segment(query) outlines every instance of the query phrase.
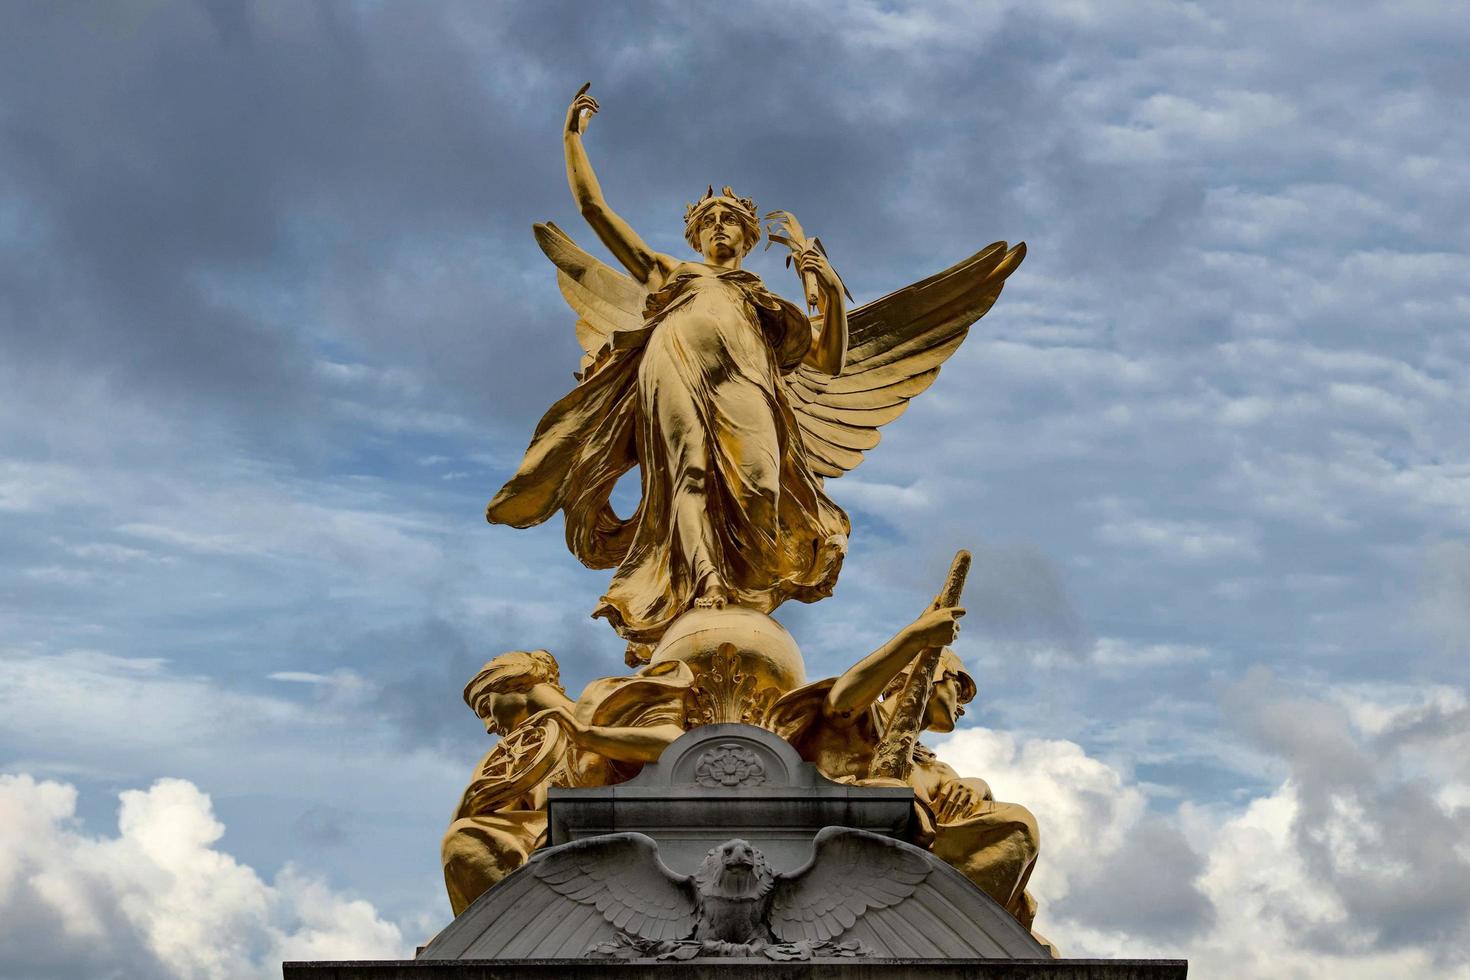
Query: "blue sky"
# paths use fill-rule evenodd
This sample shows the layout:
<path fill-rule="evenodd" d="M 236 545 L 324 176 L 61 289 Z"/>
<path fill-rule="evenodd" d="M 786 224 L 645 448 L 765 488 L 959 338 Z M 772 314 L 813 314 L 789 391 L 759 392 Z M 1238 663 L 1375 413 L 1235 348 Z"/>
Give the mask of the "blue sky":
<path fill-rule="evenodd" d="M 607 581 L 566 554 L 559 520 L 525 532 L 485 525 L 482 511 L 578 363 L 572 321 L 529 229 L 549 219 L 590 245 L 565 189 L 558 134 L 567 101 L 587 79 L 603 106 L 586 139 L 610 200 L 656 248 L 683 255 L 682 208 L 712 182 L 800 216 L 861 302 L 933 273 L 997 239 L 1026 240 L 1030 254 L 995 308 L 859 470 L 827 485 L 855 522 L 848 564 L 832 600 L 779 610 L 819 677 L 867 653 L 923 608 L 958 545 L 975 552 L 960 650 L 981 690 L 943 754 L 1041 817 L 1040 928 L 1070 955 L 1185 955 L 1203 977 L 1470 976 L 1470 710 L 1466 695 L 1470 616 L 1470 130 L 1462 110 L 1469 21 L 1457 4 L 851 3 L 199 4 L 9 5 L 0 33 L 0 975 L 270 977 L 282 956 L 398 955 L 447 919 L 436 842 L 486 737 L 458 695 L 478 663 L 508 648 L 551 648 L 572 687 L 621 668 L 621 642 L 588 615 Z M 751 265 L 788 296 L 797 288 L 774 251 Z"/>

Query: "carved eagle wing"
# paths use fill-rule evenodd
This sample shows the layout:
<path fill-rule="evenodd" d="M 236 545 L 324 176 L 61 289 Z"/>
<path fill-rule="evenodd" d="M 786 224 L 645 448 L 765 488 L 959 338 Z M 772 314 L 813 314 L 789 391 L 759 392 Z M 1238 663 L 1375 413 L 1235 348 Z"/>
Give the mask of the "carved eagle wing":
<path fill-rule="evenodd" d="M 1025 258 L 1025 245 L 997 242 L 945 271 L 852 310 L 848 315 L 849 332 L 846 365 L 841 375 L 834 378 L 806 364 L 786 377 L 787 391 L 814 470 L 822 476 L 837 477 L 857 466 L 880 439 L 879 428 L 904 413 L 911 398 L 930 387 L 944 361 L 959 347 L 970 327 L 993 306 L 1007 278 Z"/>
<path fill-rule="evenodd" d="M 910 898 L 931 869 L 924 857 L 883 836 L 855 829 L 828 826 L 815 837 L 812 860 L 797 871 L 777 876 L 768 915 L 769 927 L 781 942 L 824 941 L 837 937 L 852 926 L 870 910 L 890 907 Z"/>
<path fill-rule="evenodd" d="M 579 903 L 595 907 L 610 924 L 624 932 L 648 940 L 682 940 L 695 931 L 699 898 L 692 877 L 675 874 L 659 859 L 657 843 L 642 833 L 610 834 L 567 844 L 548 852 L 532 865 L 534 876 L 560 894 Z"/>

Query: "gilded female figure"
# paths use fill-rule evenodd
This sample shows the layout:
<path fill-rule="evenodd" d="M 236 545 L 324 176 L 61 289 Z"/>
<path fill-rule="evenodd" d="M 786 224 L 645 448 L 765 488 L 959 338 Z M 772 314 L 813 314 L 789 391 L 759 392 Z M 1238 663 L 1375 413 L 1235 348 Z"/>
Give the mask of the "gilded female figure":
<path fill-rule="evenodd" d="M 710 192 L 686 211 L 686 238 L 701 258 L 681 259 L 654 251 L 607 203 L 583 145 L 583 131 L 599 106 L 583 87 L 566 112 L 564 148 L 568 181 L 579 211 L 628 274 L 621 274 L 583 251 L 553 224 L 536 225 L 537 240 L 556 266 L 562 294 L 578 316 L 577 334 L 586 352 L 576 386 L 545 414 L 518 470 L 487 507 L 488 521 L 526 528 L 564 511 L 568 546 L 588 567 L 617 569 L 596 611 L 632 642 L 654 643 L 673 620 L 691 607 L 733 604 L 768 612 L 787 599 L 814 601 L 832 593 L 845 551 L 851 524 L 821 483 L 854 468 L 878 441 L 878 428 L 902 414 L 911 398 L 926 389 L 1024 256 L 1024 247 L 996 243 L 946 271 L 848 312 L 841 284 L 820 247 L 806 242 L 792 218 L 776 240 L 788 244 L 817 313 L 812 316 L 772 292 L 741 262 L 762 236 L 755 203 L 730 191 Z M 620 518 L 608 503 L 615 483 L 634 466 L 640 467 L 641 500 L 632 516 Z"/>
<path fill-rule="evenodd" d="M 574 521 L 590 520 L 592 527 L 576 531 L 596 537 L 582 558 L 611 538 L 617 572 L 595 615 L 605 617 L 629 640 L 653 641 L 674 618 L 692 606 L 721 607 L 728 601 L 767 612 L 789 597 L 811 601 L 831 593 L 845 551 L 849 520 L 823 491 L 805 452 L 780 376 L 806 362 L 827 375 L 841 375 L 847 345 L 847 322 L 841 285 L 823 253 L 809 248 L 798 259 L 800 271 L 815 278 L 822 321 L 817 330 L 797 307 L 767 290 L 759 277 L 741 267 L 742 259 L 762 238 L 755 203 L 726 189 L 688 208 L 685 236 L 703 260 L 684 260 L 654 251 L 606 202 L 583 145 L 582 134 L 599 104 L 584 91 L 568 109 L 564 138 L 568 181 L 582 216 L 647 295 L 637 337 L 615 337 L 586 370 L 581 386 L 549 411 L 519 473 L 489 505 L 489 520 L 520 525 L 547 517 L 538 447 L 545 430 L 574 418 L 567 459 L 555 461 L 565 494 L 592 498 L 568 507 L 569 541 Z M 624 471 L 634 462 L 641 466 L 642 502 L 630 521 L 617 520 L 605 503 L 612 469 Z"/>

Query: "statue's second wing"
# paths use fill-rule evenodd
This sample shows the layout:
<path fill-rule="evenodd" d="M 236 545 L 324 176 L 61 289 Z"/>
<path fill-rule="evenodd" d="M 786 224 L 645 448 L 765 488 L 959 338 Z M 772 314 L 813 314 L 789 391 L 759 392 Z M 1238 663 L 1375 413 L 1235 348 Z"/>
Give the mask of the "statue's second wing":
<path fill-rule="evenodd" d="M 849 929 L 871 909 L 884 909 L 907 900 L 930 873 L 931 865 L 923 853 L 871 832 L 830 826 L 817 833 L 812 860 L 799 871 L 779 876 L 773 892 L 768 918 L 771 930 L 783 942 L 831 940 Z"/>
<path fill-rule="evenodd" d="M 535 877 L 562 895 L 584 905 L 594 906 L 606 921 L 626 933 L 650 940 L 680 940 L 692 935 L 696 925 L 698 901 L 692 878 L 672 873 L 659 858 L 656 842 L 640 833 L 618 833 L 577 841 L 552 849 L 530 865 Z"/>
<path fill-rule="evenodd" d="M 534 225 L 534 234 L 539 246 L 557 268 L 557 282 L 564 298 L 578 318 L 576 324 L 577 337 L 585 352 L 579 375 L 587 368 L 616 332 L 640 330 L 643 326 L 642 312 L 647 293 L 635 280 L 597 259 L 582 249 L 553 222 Z"/>
<path fill-rule="evenodd" d="M 880 439 L 878 428 L 903 414 L 910 399 L 930 386 L 944 361 L 960 346 L 970 326 L 987 312 L 999 296 L 1006 277 L 1018 267 L 1025 255 L 1024 242 L 1012 247 L 999 241 L 947 270 L 853 310 L 848 316 L 849 340 L 844 372 L 834 379 L 806 363 L 787 377 L 787 388 L 813 469 L 823 476 L 836 477 L 856 467 Z"/>

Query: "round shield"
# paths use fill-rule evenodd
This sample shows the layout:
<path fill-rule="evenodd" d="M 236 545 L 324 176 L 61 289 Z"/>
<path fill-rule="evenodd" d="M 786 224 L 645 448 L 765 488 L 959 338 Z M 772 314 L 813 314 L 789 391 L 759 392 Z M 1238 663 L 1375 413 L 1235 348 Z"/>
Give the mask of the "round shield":
<path fill-rule="evenodd" d="M 475 784 L 467 796 L 471 809 L 478 811 L 491 810 L 532 790 L 546 778 L 564 755 L 566 739 L 562 727 L 543 712 L 528 718 L 500 741 L 484 758 L 476 775 Z"/>

